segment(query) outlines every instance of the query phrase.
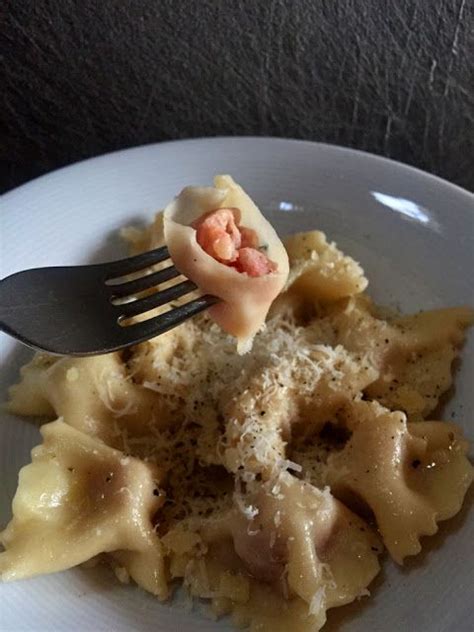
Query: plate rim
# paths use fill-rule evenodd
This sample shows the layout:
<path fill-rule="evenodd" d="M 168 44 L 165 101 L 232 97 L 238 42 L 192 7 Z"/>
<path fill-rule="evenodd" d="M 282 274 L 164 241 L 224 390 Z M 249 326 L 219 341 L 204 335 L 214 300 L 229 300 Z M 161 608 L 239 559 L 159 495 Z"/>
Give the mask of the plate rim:
<path fill-rule="evenodd" d="M 135 145 L 88 157 L 49 171 L 30 180 L 1 194 L 0 198 L 7 201 L 19 193 L 27 192 L 28 188 L 35 186 L 50 177 L 71 172 L 81 165 L 97 161 L 106 161 L 111 158 L 133 153 L 145 149 L 158 148 L 179 145 L 209 143 L 235 142 L 242 143 L 251 142 L 280 143 L 310 147 L 341 154 L 349 154 L 355 157 L 359 156 L 398 170 L 426 180 L 435 186 L 440 186 L 453 194 L 466 198 L 466 202 L 474 203 L 474 193 L 437 175 L 400 161 L 364 150 L 335 144 L 289 137 L 245 135 L 219 135 L 217 136 L 202 136 L 153 142 Z M 474 214 L 474 205 L 472 210 Z"/>

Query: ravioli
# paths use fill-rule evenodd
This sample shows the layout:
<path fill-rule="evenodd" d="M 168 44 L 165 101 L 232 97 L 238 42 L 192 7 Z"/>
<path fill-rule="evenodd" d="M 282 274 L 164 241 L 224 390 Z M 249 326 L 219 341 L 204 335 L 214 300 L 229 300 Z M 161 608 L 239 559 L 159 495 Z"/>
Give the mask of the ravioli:
<path fill-rule="evenodd" d="M 436 421 L 408 423 L 405 415 L 400 412 L 391 412 L 376 403 L 359 402 L 351 405 L 347 413 L 347 425 L 353 434 L 343 450 L 330 456 L 328 462 L 328 482 L 335 495 L 351 504 L 351 494 L 355 495 L 357 503 L 361 498 L 373 512 L 384 542 L 394 560 L 401 563 L 406 556 L 418 554 L 421 549 L 420 536 L 433 535 L 438 529 L 437 522 L 449 518 L 459 511 L 465 494 L 473 479 L 473 469 L 466 455 L 468 446 L 459 429 L 448 423 Z"/>
<path fill-rule="evenodd" d="M 172 260 L 181 273 L 196 283 L 201 292 L 219 297 L 222 301 L 209 309 L 209 314 L 224 330 L 237 338 L 239 353 L 250 350 L 253 337 L 262 327 L 272 302 L 281 291 L 286 283 L 289 269 L 288 257 L 284 247 L 275 231 L 243 189 L 229 176 L 216 176 L 214 188 L 186 187 L 164 211 L 164 235 Z M 247 271 L 255 269 L 255 261 L 246 261 L 241 270 L 236 266 L 225 265 L 214 248 L 201 246 L 197 239 L 206 215 L 218 209 L 224 209 L 235 216 L 242 227 L 256 235 L 257 242 L 244 248 L 246 259 L 255 259 L 255 251 L 272 264 L 264 274 L 252 276 Z M 230 239 L 220 241 L 220 254 L 232 258 L 232 244 Z"/>
<path fill-rule="evenodd" d="M 103 552 L 126 551 L 124 563 L 129 566 L 131 576 L 141 577 L 139 560 L 142 556 L 146 558 L 148 568 L 154 568 L 154 583 L 147 582 L 147 588 L 158 595 L 165 596 L 167 592 L 160 543 L 154 534 L 152 520 L 162 501 L 155 493 L 161 476 L 158 468 L 123 454 L 73 428 L 60 420 L 42 426 L 43 443 L 32 451 L 32 463 L 21 469 L 18 489 L 12 503 L 13 519 L 0 535 L 0 541 L 7 550 L 0 554 L 0 570 L 3 580 L 19 579 L 63 570 L 84 562 Z"/>

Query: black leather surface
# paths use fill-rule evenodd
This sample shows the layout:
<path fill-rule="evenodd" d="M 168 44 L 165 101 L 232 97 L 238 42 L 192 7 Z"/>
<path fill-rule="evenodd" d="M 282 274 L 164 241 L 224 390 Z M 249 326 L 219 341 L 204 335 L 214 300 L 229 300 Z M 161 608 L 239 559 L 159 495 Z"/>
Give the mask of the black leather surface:
<path fill-rule="evenodd" d="M 16 0 L 2 0 L 1 17 L 1 185 L 4 190 L 47 171 L 82 158 L 133 145 L 173 138 L 230 134 L 276 135 L 317 140 L 365 149 L 427 169 L 472 190 L 474 186 L 474 0 Z"/>

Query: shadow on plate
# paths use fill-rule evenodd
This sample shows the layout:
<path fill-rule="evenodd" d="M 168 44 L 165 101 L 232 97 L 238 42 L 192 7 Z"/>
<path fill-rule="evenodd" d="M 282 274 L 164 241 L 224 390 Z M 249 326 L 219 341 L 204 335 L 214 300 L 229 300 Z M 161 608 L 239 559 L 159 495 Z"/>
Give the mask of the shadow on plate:
<path fill-rule="evenodd" d="M 430 559 L 431 555 L 442 547 L 447 546 L 446 541 L 452 535 L 459 531 L 465 523 L 471 510 L 473 510 L 474 502 L 474 488 L 472 485 L 466 494 L 460 511 L 453 517 L 445 521 L 439 523 L 439 529 L 437 533 L 432 536 L 426 536 L 421 539 L 422 551 L 417 555 L 406 559 L 404 565 L 400 569 L 403 574 L 408 576 L 410 572 L 416 569 L 421 568 L 430 563 Z"/>
<path fill-rule="evenodd" d="M 384 564 L 387 556 L 385 552 L 380 558 L 381 570 L 374 580 L 369 586 L 370 596 L 364 597 L 351 603 L 341 607 L 332 608 L 327 611 L 327 622 L 323 628 L 323 632 L 338 632 L 343 629 L 349 630 L 349 626 L 352 625 L 366 612 L 372 608 L 377 607 L 376 600 L 376 596 L 381 587 L 387 584 L 386 583 Z"/>
<path fill-rule="evenodd" d="M 143 219 L 143 216 L 137 216 L 139 215 L 130 218 L 126 225 L 121 226 L 117 229 L 112 231 L 102 239 L 102 241 L 98 246 L 94 254 L 89 257 L 87 263 L 103 263 L 127 257 L 127 246 L 123 238 L 120 237 L 120 229 L 126 226 L 127 227 L 132 226 L 139 229 L 145 228 L 150 223 Z M 149 220 L 151 221 L 154 217 L 150 216 Z"/>

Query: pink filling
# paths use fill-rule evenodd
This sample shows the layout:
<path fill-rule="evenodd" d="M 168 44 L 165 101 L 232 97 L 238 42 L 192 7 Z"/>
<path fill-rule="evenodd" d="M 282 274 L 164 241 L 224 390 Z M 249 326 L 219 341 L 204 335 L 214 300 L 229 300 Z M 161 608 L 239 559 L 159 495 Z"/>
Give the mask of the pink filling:
<path fill-rule="evenodd" d="M 197 230 L 197 241 L 204 251 L 221 263 L 233 267 L 240 272 L 245 273 L 253 277 L 263 276 L 277 270 L 277 264 L 268 259 L 266 255 L 258 249 L 258 236 L 254 230 L 239 225 L 240 213 L 238 209 L 230 208 L 220 208 L 205 214 L 193 222 L 192 226 Z"/>

